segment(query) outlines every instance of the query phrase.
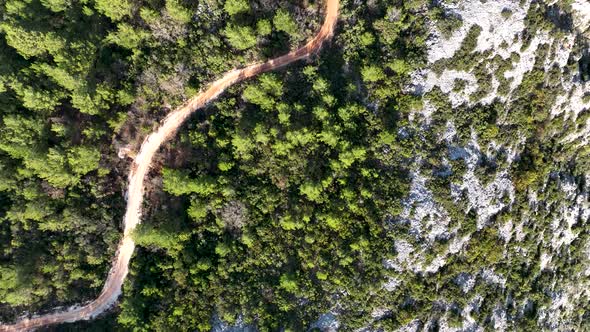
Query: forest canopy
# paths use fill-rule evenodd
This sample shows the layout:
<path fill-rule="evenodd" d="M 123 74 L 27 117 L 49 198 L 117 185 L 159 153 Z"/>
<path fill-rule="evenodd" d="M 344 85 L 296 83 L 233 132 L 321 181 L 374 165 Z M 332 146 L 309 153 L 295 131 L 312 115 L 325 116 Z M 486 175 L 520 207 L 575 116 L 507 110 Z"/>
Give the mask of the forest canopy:
<path fill-rule="evenodd" d="M 570 5 L 522 1 L 525 31 L 512 37 L 520 51 L 503 44 L 503 56 L 478 46 L 486 30 L 475 23 L 468 27 L 440 1 L 351 1 L 342 1 L 335 35 L 316 55 L 235 85 L 190 118 L 173 139 L 159 150 L 147 178 L 141 225 L 131 234 L 137 246 L 117 309 L 96 320 L 63 327 L 75 329 L 152 331 L 209 330 L 216 326 L 249 325 L 261 331 L 324 329 L 319 318 L 336 317 L 341 330 L 391 330 L 414 325 L 427 328 L 480 326 L 492 330 L 501 315 L 511 330 L 553 329 L 551 314 L 578 327 L 589 325 L 590 309 L 581 294 L 575 311 L 562 318 L 552 304 L 573 286 L 585 278 L 586 222 L 588 148 L 567 134 L 586 127 L 587 108 L 570 118 L 554 110 L 561 98 L 574 96 L 561 88 L 578 62 L 571 60 L 561 68 L 552 64 L 566 32 L 552 20 L 556 11 L 567 16 Z M 0 322 L 12 322 L 20 316 L 91 301 L 100 293 L 121 237 L 127 176 L 142 141 L 173 110 L 228 70 L 267 60 L 300 46 L 320 29 L 325 4 L 315 1 L 228 0 L 224 1 L 146 0 L 0 0 L 0 191 Z M 438 39 L 465 33 L 454 55 L 433 60 L 428 55 L 435 27 Z M 465 73 L 448 87 L 416 82 L 418 75 L 439 79 L 449 73 Z M 518 80 L 506 74 L 518 67 L 532 43 L 536 47 L 529 68 Z M 505 21 L 519 13 L 503 7 L 499 15 Z M 534 33 L 557 36 L 543 42 Z M 588 102 L 588 93 L 581 95 L 580 103 Z"/>

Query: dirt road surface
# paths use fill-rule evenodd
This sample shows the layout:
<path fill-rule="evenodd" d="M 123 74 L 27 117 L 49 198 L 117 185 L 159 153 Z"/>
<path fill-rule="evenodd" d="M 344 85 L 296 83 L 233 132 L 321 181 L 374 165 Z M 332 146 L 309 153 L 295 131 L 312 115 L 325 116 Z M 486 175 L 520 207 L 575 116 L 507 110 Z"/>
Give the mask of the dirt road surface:
<path fill-rule="evenodd" d="M 237 70 L 233 70 L 226 73 L 221 78 L 214 82 L 203 92 L 192 98 L 169 114 L 158 128 L 145 139 L 130 169 L 126 213 L 124 219 L 124 234 L 118 248 L 116 256 L 102 291 L 98 298 L 81 307 L 73 307 L 64 311 L 23 319 L 12 325 L 0 325 L 0 331 L 25 331 L 52 324 L 92 319 L 114 305 L 121 293 L 121 287 L 128 273 L 128 266 L 134 250 L 135 244 L 130 235 L 141 220 L 141 209 L 144 193 L 144 180 L 149 170 L 153 157 L 164 143 L 176 134 L 177 130 L 191 114 L 213 100 L 232 85 L 264 72 L 270 71 L 302 59 L 306 58 L 321 48 L 323 42 L 331 38 L 338 16 L 339 0 L 327 0 L 324 23 L 315 37 L 302 47 L 282 56 Z"/>

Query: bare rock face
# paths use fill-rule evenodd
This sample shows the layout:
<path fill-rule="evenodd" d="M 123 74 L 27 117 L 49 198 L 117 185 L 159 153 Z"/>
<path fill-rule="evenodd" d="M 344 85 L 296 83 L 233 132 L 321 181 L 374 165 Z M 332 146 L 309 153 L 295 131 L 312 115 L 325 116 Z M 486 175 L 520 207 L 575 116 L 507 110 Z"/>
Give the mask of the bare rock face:
<path fill-rule="evenodd" d="M 509 265 L 521 259 L 539 279 L 559 274 L 569 254 L 565 254 L 566 248 L 590 252 L 590 242 L 583 234 L 589 217 L 587 174 L 572 175 L 569 170 L 548 160 L 541 186 L 534 188 L 514 171 L 528 163 L 529 142 L 543 136 L 540 131 L 528 136 L 522 131 L 507 140 L 480 129 L 474 124 L 460 126 L 461 116 L 448 115 L 449 109 L 454 113 L 496 109 L 500 114 L 493 125 L 516 122 L 518 108 L 528 103 L 531 116 L 545 117 L 545 124 L 557 123 L 548 138 L 556 140 L 561 148 L 577 151 L 590 143 L 590 40 L 590 0 L 515 1 L 443 0 L 436 2 L 448 17 L 461 18 L 462 24 L 449 31 L 441 31 L 439 22 L 431 22 L 426 66 L 415 73 L 408 90 L 423 98 L 423 106 L 410 121 L 418 121 L 425 130 L 434 130 L 433 125 L 443 112 L 446 131 L 438 133 L 439 143 L 446 148 L 444 172 L 433 172 L 417 160 L 410 193 L 404 203 L 405 210 L 401 217 L 411 230 L 407 238 L 394 240 L 396 255 L 383 259 L 383 266 L 393 273 L 389 280 L 397 280 L 410 273 L 425 275 L 448 268 L 454 258 L 477 251 L 482 232 L 493 234 L 495 249 L 472 261 L 480 268 L 457 272 L 453 280 L 473 305 L 485 294 L 478 291 L 484 285 L 498 287 L 508 294 L 514 285 L 505 270 L 481 263 L 499 259 Z M 496 331 L 511 330 L 519 317 L 530 315 L 537 327 L 556 330 L 578 321 L 576 310 L 585 306 L 589 294 L 575 291 L 576 287 L 587 288 L 590 262 L 587 254 L 580 254 L 575 271 L 559 277 L 559 282 L 544 284 L 548 303 L 531 300 L 532 296 L 498 298 L 488 319 Z M 478 330 L 483 329 L 468 305 L 455 309 L 461 312 L 452 325 L 446 318 L 438 322 L 442 331 L 456 331 L 451 325 Z M 430 183 L 448 177 L 452 203 L 459 208 L 457 212 L 434 192 Z M 531 103 L 529 91 L 544 86 L 543 105 Z M 457 224 L 457 214 L 465 214 L 474 220 L 471 232 L 465 230 L 469 219 Z M 392 292 L 400 284 L 389 282 L 382 292 Z M 448 311 L 454 304 L 442 304 Z"/>
<path fill-rule="evenodd" d="M 572 4 L 572 11 L 574 22 L 574 26 L 579 32 L 583 34 L 588 38 L 590 38 L 590 2 L 583 0 L 575 0 Z"/>

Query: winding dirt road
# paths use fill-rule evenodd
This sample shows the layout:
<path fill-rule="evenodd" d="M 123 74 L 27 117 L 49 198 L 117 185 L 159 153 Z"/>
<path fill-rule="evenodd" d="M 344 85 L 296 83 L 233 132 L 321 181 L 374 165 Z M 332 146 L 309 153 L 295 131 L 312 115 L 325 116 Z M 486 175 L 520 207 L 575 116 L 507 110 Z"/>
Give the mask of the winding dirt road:
<path fill-rule="evenodd" d="M 124 223 L 124 233 L 114 261 L 102 291 L 98 298 L 81 307 L 73 307 L 68 310 L 21 320 L 12 325 L 0 325 L 0 331 L 22 331 L 29 330 L 52 324 L 90 319 L 102 313 L 115 304 L 121 292 L 122 285 L 128 273 L 128 267 L 135 245 L 130 235 L 140 222 L 142 204 L 144 193 L 144 180 L 149 170 L 153 157 L 162 145 L 176 133 L 178 129 L 191 114 L 213 100 L 232 85 L 264 72 L 270 71 L 302 59 L 306 58 L 321 48 L 323 42 L 331 38 L 338 15 L 339 0 L 327 0 L 324 24 L 315 37 L 302 47 L 285 55 L 257 64 L 251 65 L 242 69 L 229 71 L 209 86 L 207 90 L 190 99 L 184 104 L 170 113 L 164 120 L 158 129 L 149 135 L 144 141 L 130 169 L 128 188 L 128 198 Z"/>

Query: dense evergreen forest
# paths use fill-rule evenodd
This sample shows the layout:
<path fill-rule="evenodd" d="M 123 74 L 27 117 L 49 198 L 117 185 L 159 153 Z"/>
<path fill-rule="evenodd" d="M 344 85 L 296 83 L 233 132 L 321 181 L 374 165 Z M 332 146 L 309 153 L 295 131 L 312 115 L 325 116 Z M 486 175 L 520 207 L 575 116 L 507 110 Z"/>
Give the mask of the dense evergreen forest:
<path fill-rule="evenodd" d="M 311 6 L 306 13 L 295 3 L 262 3 L 251 9 L 247 2 L 209 3 L 182 3 L 175 1 L 130 2 L 108 1 L 0 1 L 0 91 L 2 122 L 0 133 L 1 255 L 0 320 L 10 320 L 24 309 L 31 312 L 93 299 L 102 286 L 119 238 L 124 201 L 123 193 L 128 161 L 118 157 L 119 148 L 136 149 L 143 138 L 169 110 L 223 71 L 242 64 L 283 53 L 307 38 L 319 25 L 319 6 Z"/>
<path fill-rule="evenodd" d="M 518 61 L 516 54 L 504 59 L 475 49 L 482 27 L 472 26 L 454 57 L 434 62 L 433 71 L 449 69 L 473 71 L 479 82 L 472 104 L 455 105 L 438 87 L 423 95 L 412 86 L 412 75 L 427 66 L 427 41 L 430 25 L 449 35 L 462 25 L 444 11 L 437 0 L 342 0 L 341 14 L 334 39 L 313 57 L 229 88 L 217 101 L 197 112 L 170 143 L 162 149 L 147 182 L 144 221 L 134 234 L 137 247 L 118 308 L 97 320 L 48 328 L 60 330 L 209 331 L 218 319 L 230 325 L 241 322 L 263 331 L 305 331 L 328 313 L 336 315 L 344 332 L 361 328 L 389 331 L 413 323 L 461 327 L 465 316 L 490 330 L 500 303 L 515 330 L 535 330 L 555 299 L 550 283 L 576 284 L 582 274 L 588 233 L 583 215 L 575 226 L 576 240 L 552 250 L 558 265 L 553 269 L 538 268 L 542 250 L 546 250 L 560 204 L 574 204 L 578 198 L 560 195 L 561 183 L 568 181 L 580 192 L 586 185 L 584 175 L 589 164 L 588 148 L 563 143 L 569 129 L 583 126 L 590 113 L 582 112 L 573 120 L 550 112 L 561 91 L 558 83 L 561 72 L 543 67 L 553 47 L 545 43 L 521 84 L 485 105 L 477 102 L 489 92 L 494 73 L 506 71 Z M 127 169 L 141 142 L 168 112 L 227 70 L 286 53 L 312 36 L 321 25 L 323 4 L 317 1 L 218 0 L 0 0 L 0 203 L 0 322 L 11 322 L 24 313 L 36 313 L 91 300 L 100 292 L 121 234 Z M 500 192 L 494 213 L 471 201 L 469 189 L 459 185 L 471 176 L 485 185 L 508 177 L 515 188 Z M 525 41 L 540 30 L 564 34 L 548 15 L 553 7 L 535 0 L 528 6 Z M 451 231 L 439 235 L 431 224 L 417 231 L 415 220 L 425 219 L 415 191 L 429 191 L 435 204 L 426 208 Z M 565 319 L 575 328 L 590 325 L 590 307 L 581 296 L 575 312 Z M 466 291 L 459 280 L 494 270 L 504 282 L 479 282 Z M 500 227 L 513 219 L 524 235 L 517 243 L 503 240 Z M 419 260 L 403 265 L 407 246 L 420 255 Z M 427 119 L 422 111 L 428 104 L 436 110 Z M 468 83 L 459 81 L 453 89 L 463 90 Z M 576 62 L 571 62 L 566 73 L 575 72 Z M 468 309 L 476 300 L 477 310 Z"/>

